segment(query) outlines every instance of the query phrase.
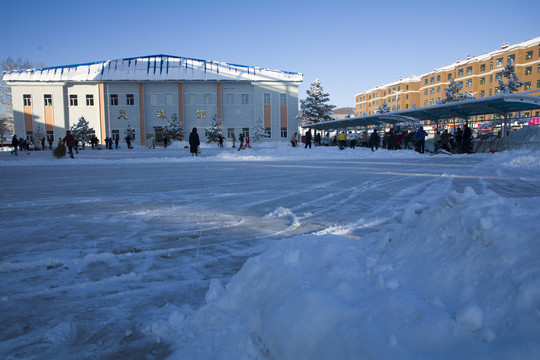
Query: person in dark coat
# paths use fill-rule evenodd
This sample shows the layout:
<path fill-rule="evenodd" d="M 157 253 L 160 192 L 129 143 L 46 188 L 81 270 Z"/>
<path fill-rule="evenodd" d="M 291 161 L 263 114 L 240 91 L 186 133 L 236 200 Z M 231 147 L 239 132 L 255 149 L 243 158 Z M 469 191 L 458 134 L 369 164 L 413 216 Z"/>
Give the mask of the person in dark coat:
<path fill-rule="evenodd" d="M 374 130 L 370 136 L 369 141 L 369 145 L 371 149 L 371 151 L 375 151 L 372 149 L 374 148 L 374 146 L 377 151 L 379 146 L 380 140 L 380 138 L 377 132 L 377 129 L 374 129 Z"/>
<path fill-rule="evenodd" d="M 311 148 L 312 140 L 312 135 L 311 130 L 307 130 L 309 131 L 305 134 L 305 148 Z"/>
<path fill-rule="evenodd" d="M 66 135 L 63 140 L 64 142 L 67 146 L 69 150 L 70 157 L 73 159 L 74 157 L 73 153 L 73 149 L 75 142 L 74 136 L 69 132 L 71 131 L 67 131 L 66 134 Z"/>
<path fill-rule="evenodd" d="M 194 127 L 191 132 L 189 138 L 190 151 L 193 157 L 194 156 L 198 156 L 198 148 L 200 144 L 200 140 L 197 132 L 197 128 L 195 127 Z"/>
<path fill-rule="evenodd" d="M 11 152 L 12 155 L 18 155 L 18 150 L 19 142 L 16 135 L 13 135 L 12 140 L 12 146 L 13 150 Z"/>
<path fill-rule="evenodd" d="M 467 123 L 464 126 L 462 141 L 462 153 L 467 153 L 467 154 L 471 153 L 471 141 L 472 133 L 470 128 Z"/>

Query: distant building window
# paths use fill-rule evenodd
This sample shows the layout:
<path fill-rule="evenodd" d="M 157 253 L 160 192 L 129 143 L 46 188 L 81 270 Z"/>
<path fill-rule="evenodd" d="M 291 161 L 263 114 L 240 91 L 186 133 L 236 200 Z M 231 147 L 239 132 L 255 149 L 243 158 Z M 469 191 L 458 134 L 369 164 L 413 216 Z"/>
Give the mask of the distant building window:
<path fill-rule="evenodd" d="M 489 92 L 489 96 L 492 96 L 493 90 L 494 89 L 490 89 Z"/>
<path fill-rule="evenodd" d="M 484 85 L 485 83 L 485 77 L 481 77 L 479 81 L 480 85 Z"/>
<path fill-rule="evenodd" d="M 532 59 L 533 57 L 533 51 L 528 51 L 526 54 L 526 55 L 525 59 L 528 60 Z"/>
<path fill-rule="evenodd" d="M 441 88 L 439 85 L 437 88 L 437 93 L 440 93 Z"/>
<path fill-rule="evenodd" d="M 526 82 L 524 85 L 524 90 L 531 90 L 532 86 L 531 88 L 531 82 L 529 81 L 530 82 Z"/>
<path fill-rule="evenodd" d="M 540 80 L 537 80 L 537 88 L 540 89 Z"/>
<path fill-rule="evenodd" d="M 501 72 L 499 73 L 497 73 L 496 76 L 495 80 L 498 81 L 502 81 L 503 75 L 503 73 Z"/>
<path fill-rule="evenodd" d="M 23 98 L 24 106 L 31 106 L 31 95 L 27 94 L 26 94 L 22 96 L 24 97 Z"/>
<path fill-rule="evenodd" d="M 204 104 L 209 105 L 213 104 L 212 103 L 212 94 L 204 94 Z"/>
<path fill-rule="evenodd" d="M 441 75 L 439 75 L 441 74 L 437 75 L 437 82 L 441 81 Z"/>
<path fill-rule="evenodd" d="M 470 66 L 466 68 L 466 73 L 467 75 L 471 75 L 472 73 L 472 66 Z"/>
<path fill-rule="evenodd" d="M 234 128 L 228 128 L 227 131 L 227 138 L 232 139 L 234 136 Z"/>
<path fill-rule="evenodd" d="M 49 94 L 45 94 L 44 97 L 44 106 L 52 106 L 52 95 Z"/>
<path fill-rule="evenodd" d="M 499 67 L 503 65 L 503 58 L 500 58 L 496 59 L 496 67 Z"/>
<path fill-rule="evenodd" d="M 468 79 L 466 82 L 466 87 L 472 87 L 472 79 Z"/>
<path fill-rule="evenodd" d="M 280 94 L 280 104 L 283 105 L 287 105 L 287 95 L 285 94 Z"/>
<path fill-rule="evenodd" d="M 226 94 L 226 104 L 229 105 L 234 105 L 234 94 Z"/>
<path fill-rule="evenodd" d="M 425 100 L 424 105 L 424 106 L 428 106 L 428 100 Z"/>
<path fill-rule="evenodd" d="M 150 94 L 150 104 L 153 105 L 158 105 L 158 98 L 157 94 Z M 192 97 L 192 94 L 191 93 L 189 96 L 188 94 L 188 100 L 191 95 Z"/>
<path fill-rule="evenodd" d="M 463 70 L 464 69 L 459 69 L 458 71 L 458 75 L 456 76 L 461 77 L 462 77 L 464 73 Z"/>
<path fill-rule="evenodd" d="M 196 94 L 188 94 L 188 104 L 191 105 L 196 105 L 197 103 L 197 98 Z"/>
<path fill-rule="evenodd" d="M 434 94 L 434 90 L 436 89 L 432 88 L 430 90 L 430 94 Z"/>
<path fill-rule="evenodd" d="M 463 85 L 463 81 L 459 81 L 461 82 L 458 82 L 459 87 L 461 87 L 462 89 Z"/>
<path fill-rule="evenodd" d="M 264 105 L 270 105 L 270 93 L 264 93 L 263 96 Z"/>
<path fill-rule="evenodd" d="M 430 99 L 430 105 L 434 105 L 434 99 Z"/>
<path fill-rule="evenodd" d="M 425 81 L 425 85 L 429 84 L 428 83 L 428 78 L 426 78 Z"/>
<path fill-rule="evenodd" d="M 113 106 L 118 106 L 118 95 L 116 94 L 111 94 L 110 97 L 110 105 Z"/>
<path fill-rule="evenodd" d="M 528 67 L 526 67 L 525 70 L 525 75 L 531 75 L 532 73 L 532 66 Z"/>
<path fill-rule="evenodd" d="M 484 64 L 480 65 L 480 71 L 482 71 L 482 72 L 486 70 L 486 66 L 487 65 Z"/>
<path fill-rule="evenodd" d="M 485 95 L 484 89 L 483 91 L 482 89 L 479 93 L 479 97 L 484 97 Z"/>
<path fill-rule="evenodd" d="M 112 136 L 113 140 L 120 140 L 120 137 L 119 130 L 112 130 Z"/>
<path fill-rule="evenodd" d="M 241 94 L 242 104 L 243 105 L 248 105 L 249 103 L 249 95 L 247 94 Z"/>
<path fill-rule="evenodd" d="M 281 128 L 280 134 L 281 138 L 285 138 L 289 137 L 287 135 L 287 128 Z"/>
<path fill-rule="evenodd" d="M 515 60 L 515 55 L 509 55 L 507 58 L 507 63 L 510 64 L 514 64 Z"/>
<path fill-rule="evenodd" d="M 94 96 L 92 95 L 86 95 L 86 106 L 94 106 Z"/>
<path fill-rule="evenodd" d="M 430 78 L 430 82 L 432 85 L 435 81 L 435 78 L 433 77 Z"/>
<path fill-rule="evenodd" d="M 424 92 L 425 95 L 428 95 L 428 89 L 425 89 Z"/>
<path fill-rule="evenodd" d="M 126 105 L 134 105 L 134 94 L 126 94 Z"/>
<path fill-rule="evenodd" d="M 165 97 L 166 101 L 166 105 L 174 105 L 174 99 L 172 94 L 166 94 Z"/>
<path fill-rule="evenodd" d="M 69 96 L 70 102 L 70 106 L 78 106 L 78 100 L 77 95 L 71 95 Z"/>
<path fill-rule="evenodd" d="M 452 75 L 450 74 L 448 74 L 447 79 L 450 80 L 452 79 Z"/>

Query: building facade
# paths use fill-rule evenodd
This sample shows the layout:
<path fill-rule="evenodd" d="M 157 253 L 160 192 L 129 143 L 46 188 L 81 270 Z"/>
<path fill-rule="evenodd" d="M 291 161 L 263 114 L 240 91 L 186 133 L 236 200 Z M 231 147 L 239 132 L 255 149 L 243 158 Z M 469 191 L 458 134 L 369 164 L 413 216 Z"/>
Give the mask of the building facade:
<path fill-rule="evenodd" d="M 204 138 L 204 130 L 215 118 L 220 122 L 224 137 L 230 138 L 241 133 L 247 134 L 261 123 L 272 140 L 287 139 L 288 134 L 297 130 L 298 90 L 304 76 L 299 73 L 271 70 L 263 68 L 163 55 L 157 55 L 84 64 L 7 72 L 2 78 L 12 89 L 13 114 L 15 135 L 31 137 L 37 127 L 42 127 L 50 138 L 56 139 L 64 136 L 66 131 L 83 117 L 95 131 L 95 136 L 102 142 L 107 137 L 124 139 L 129 128 L 134 135 L 134 143 L 145 146 L 150 136 L 161 141 L 163 129 L 174 118 L 180 120 L 187 135 L 194 126 Z"/>
<path fill-rule="evenodd" d="M 437 101 L 446 98 L 444 89 L 448 87 L 452 79 L 462 85 L 462 93 L 470 93 L 476 98 L 480 98 L 497 95 L 498 80 L 507 81 L 502 75 L 502 71 L 507 64 L 514 64 L 516 73 L 520 81 L 524 81 L 525 85 L 519 88 L 519 92 L 539 91 L 532 93 L 540 96 L 540 36 L 528 41 L 513 45 L 504 44 L 501 48 L 486 54 L 457 61 L 450 65 L 435 69 L 431 72 L 420 76 L 413 76 L 360 93 L 355 98 L 355 108 L 357 116 L 375 114 L 385 101 L 392 111 L 406 110 L 415 107 L 423 107 L 436 105 Z M 539 111 L 535 112 L 523 116 L 540 116 Z"/>

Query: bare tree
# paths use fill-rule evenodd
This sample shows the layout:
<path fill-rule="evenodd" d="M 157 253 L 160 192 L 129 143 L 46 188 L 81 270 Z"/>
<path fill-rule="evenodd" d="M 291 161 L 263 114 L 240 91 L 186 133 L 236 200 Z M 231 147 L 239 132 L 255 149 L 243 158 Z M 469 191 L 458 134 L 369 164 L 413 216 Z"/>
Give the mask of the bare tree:
<path fill-rule="evenodd" d="M 3 137 L 3 133 L 9 133 L 13 131 L 13 115 L 12 102 L 11 89 L 1 77 L 0 79 L 0 132 Z M 43 67 L 43 64 L 33 64 L 28 60 L 20 58 L 16 59 L 9 57 L 1 61 L 1 71 L 5 72 L 28 69 L 36 67 Z"/>

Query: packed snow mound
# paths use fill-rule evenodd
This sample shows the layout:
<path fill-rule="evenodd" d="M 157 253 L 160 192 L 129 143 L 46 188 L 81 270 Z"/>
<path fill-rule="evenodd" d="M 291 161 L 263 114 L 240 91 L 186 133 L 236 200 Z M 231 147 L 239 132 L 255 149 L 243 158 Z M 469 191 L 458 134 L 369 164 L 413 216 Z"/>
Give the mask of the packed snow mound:
<path fill-rule="evenodd" d="M 540 249 L 537 223 L 523 219 L 534 219 L 540 216 L 537 198 L 505 198 L 489 191 L 480 195 L 468 187 L 462 192 L 450 191 L 439 195 L 440 185 L 434 185 L 423 193 L 422 200 L 415 199 L 394 215 L 399 220 L 356 241 L 337 235 L 304 235 L 282 240 L 258 256 L 251 258 L 225 287 L 217 280 L 212 281 L 206 297 L 207 304 L 197 311 L 176 309 L 163 312 L 161 322 L 148 325 L 158 339 L 167 335 L 167 340 L 178 346 L 170 358 L 301 359 L 415 359 L 423 358 L 454 359 L 458 358 L 531 359 L 540 353 L 540 270 L 537 265 Z"/>
<path fill-rule="evenodd" d="M 536 125 L 529 125 L 511 133 L 508 137 L 504 139 L 504 149 L 511 149 L 530 148 L 540 150 L 540 126 Z"/>

